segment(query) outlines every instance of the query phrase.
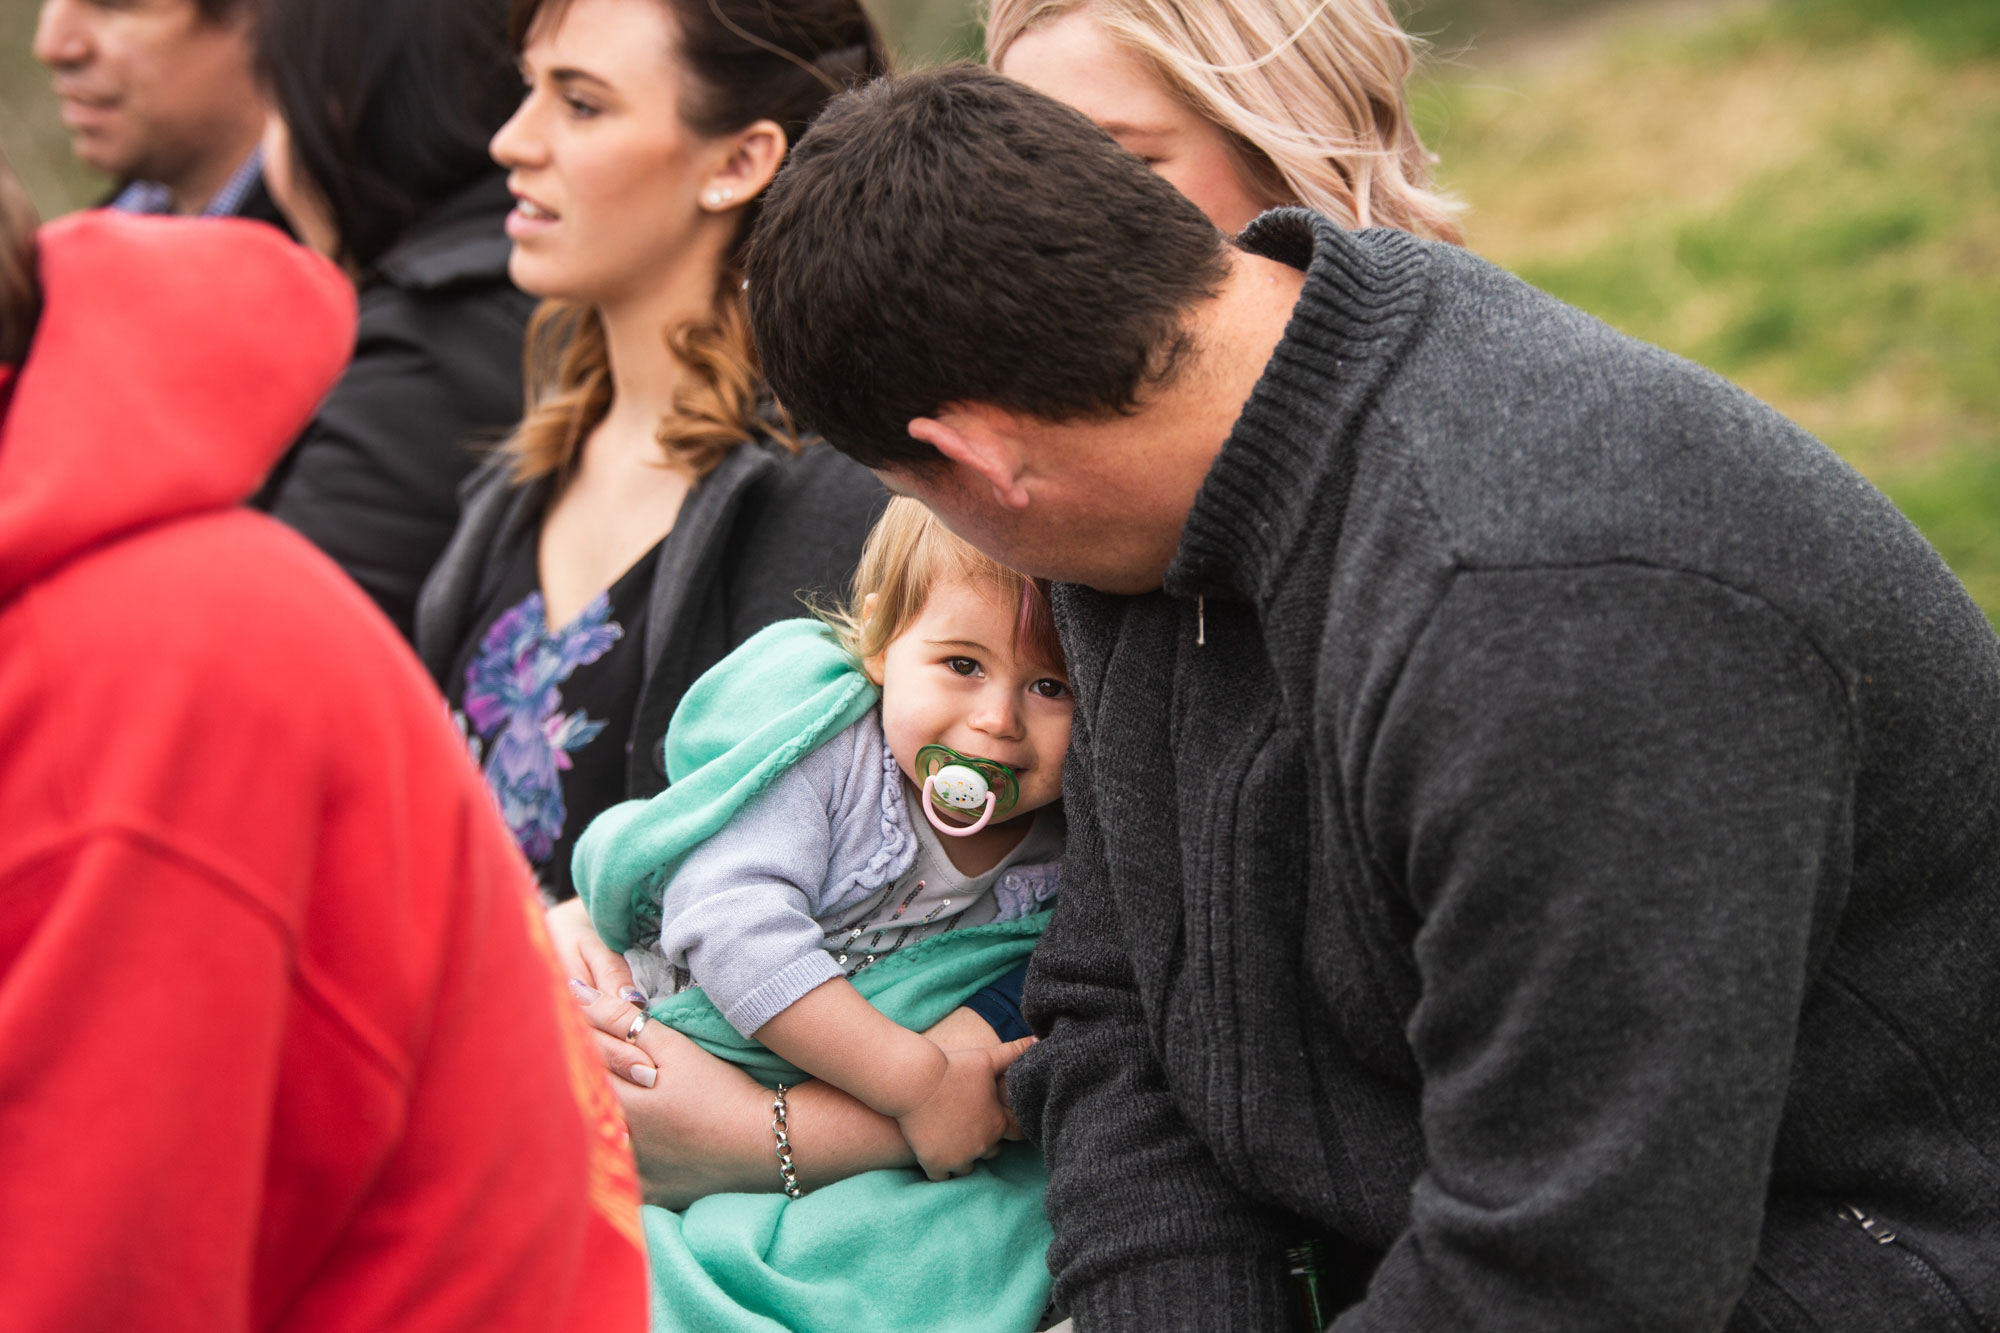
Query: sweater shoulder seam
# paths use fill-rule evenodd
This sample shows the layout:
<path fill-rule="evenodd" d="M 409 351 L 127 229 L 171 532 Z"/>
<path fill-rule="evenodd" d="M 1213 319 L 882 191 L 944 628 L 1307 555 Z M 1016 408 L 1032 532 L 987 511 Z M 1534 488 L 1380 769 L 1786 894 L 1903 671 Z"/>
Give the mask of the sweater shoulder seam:
<path fill-rule="evenodd" d="M 1538 561 L 1475 565 L 1454 557 L 1431 603 L 1403 641 L 1401 656 L 1383 690 L 1383 700 L 1393 699 L 1400 690 L 1417 649 L 1436 624 L 1439 612 L 1461 580 L 1480 576 L 1571 571 L 1582 573 L 1613 569 L 1649 570 L 1699 581 L 1749 599 L 1786 627 L 1786 631 L 1812 651 L 1813 657 L 1835 686 L 1844 736 L 1850 749 L 1855 745 L 1858 727 L 1851 690 L 1840 666 L 1795 619 L 1755 590 L 1746 589 L 1704 571 L 1634 559 L 1610 559 L 1572 562 Z M 1376 710 L 1367 735 L 1358 739 L 1360 752 L 1368 756 L 1362 770 L 1364 790 L 1371 782 L 1381 758 L 1381 730 L 1391 710 L 1385 706 Z M 1370 865 L 1390 884 L 1398 882 L 1377 853 L 1364 825 L 1356 827 L 1356 837 Z"/>
<path fill-rule="evenodd" d="M 1632 557 L 1617 557 L 1576 561 L 1547 560 L 1475 564 L 1455 557 L 1445 592 L 1438 597 L 1432 608 L 1433 615 L 1459 577 L 1492 574 L 1563 572 L 1587 573 L 1617 569 L 1643 570 L 1686 578 L 1713 586 L 1750 601 L 1784 625 L 1795 638 L 1811 649 L 1815 658 L 1837 685 L 1844 715 L 1852 725 L 1852 701 L 1847 674 L 1834 654 L 1797 618 L 1758 589 L 1734 582 L 1710 571 L 1694 567 Z"/>

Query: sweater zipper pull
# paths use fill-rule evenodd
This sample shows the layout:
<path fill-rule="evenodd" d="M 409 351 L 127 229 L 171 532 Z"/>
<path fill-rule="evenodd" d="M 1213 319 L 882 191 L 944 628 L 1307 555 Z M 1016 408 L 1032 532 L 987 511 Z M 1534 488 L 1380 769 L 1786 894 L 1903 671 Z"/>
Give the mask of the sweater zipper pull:
<path fill-rule="evenodd" d="M 1197 633 L 1196 642 L 1197 646 L 1205 646 L 1205 614 L 1204 597 L 1197 595 Z"/>
<path fill-rule="evenodd" d="M 1876 1219 L 1870 1216 L 1854 1205 L 1848 1204 L 1839 1210 L 1838 1216 L 1844 1221 L 1857 1225 L 1872 1239 L 1878 1244 L 1885 1245 L 1892 1243 L 1897 1239 L 1895 1231 Z"/>

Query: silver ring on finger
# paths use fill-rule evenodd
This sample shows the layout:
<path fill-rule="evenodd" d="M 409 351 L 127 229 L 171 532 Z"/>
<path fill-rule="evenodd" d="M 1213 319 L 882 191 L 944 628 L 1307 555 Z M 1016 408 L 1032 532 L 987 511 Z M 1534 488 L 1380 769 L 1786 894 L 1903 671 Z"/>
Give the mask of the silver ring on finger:
<path fill-rule="evenodd" d="M 650 1017 L 642 1008 L 636 1015 L 624 1033 L 624 1040 L 630 1043 L 636 1043 L 638 1037 Z"/>

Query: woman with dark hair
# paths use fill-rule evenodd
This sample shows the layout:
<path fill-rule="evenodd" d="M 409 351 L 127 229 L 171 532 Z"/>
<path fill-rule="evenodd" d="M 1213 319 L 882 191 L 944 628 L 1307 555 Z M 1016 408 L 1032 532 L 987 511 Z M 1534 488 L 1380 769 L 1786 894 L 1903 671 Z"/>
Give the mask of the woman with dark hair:
<path fill-rule="evenodd" d="M 314 420 L 252 501 L 316 542 L 361 585 L 408 637 L 419 587 L 454 531 L 459 483 L 521 414 L 521 341 L 534 304 L 509 282 L 504 221 L 512 202 L 486 145 L 519 100 L 519 87 L 507 38 L 507 0 L 268 0 L 258 30 L 257 63 L 274 108 L 264 147 L 267 184 L 303 242 L 343 264 L 360 286 L 361 318 L 352 363 Z"/>
<path fill-rule="evenodd" d="M 597 940 L 571 884 L 570 850 L 585 824 L 613 804 L 663 790 L 665 728 L 691 682 L 763 626 L 801 613 L 800 591 L 831 594 L 845 585 L 885 494 L 869 474 L 820 442 L 798 440 L 767 393 L 749 334 L 740 260 L 763 190 L 806 125 L 834 93 L 884 70 L 881 42 L 859 0 L 519 0 L 512 23 L 528 93 L 492 145 L 518 202 L 506 225 L 516 244 L 509 270 L 523 289 L 548 298 L 529 335 L 530 409 L 518 434 L 468 485 L 462 524 L 422 593 L 417 618 L 417 650 L 443 689 L 548 899 L 558 958 L 576 982 L 629 1122 L 648 1199 L 676 1208 L 715 1191 L 779 1191 L 768 1090 L 660 1023 L 635 1024 L 629 968 Z M 798 1177 L 810 1185 L 913 1159 L 894 1121 L 817 1082 L 798 1089 L 789 1104 Z M 930 1033 L 943 1046 L 993 1045 L 997 1029 L 977 1011 L 961 1008 Z"/>
<path fill-rule="evenodd" d="M 855 0 L 520 0 L 512 22 L 527 94 L 491 143 L 513 193 L 511 274 L 523 289 L 547 299 L 529 335 L 530 410 L 515 436 L 468 485 L 464 519 L 422 595 L 416 638 L 551 903 L 571 897 L 570 849 L 585 824 L 608 805 L 665 787 L 662 736 L 676 704 L 694 678 L 765 624 L 800 613 L 800 591 L 836 591 L 850 572 L 883 492 L 867 473 L 824 446 L 801 444 L 766 395 L 746 323 L 738 256 L 763 190 L 792 142 L 828 96 L 883 68 L 877 36 Z"/>

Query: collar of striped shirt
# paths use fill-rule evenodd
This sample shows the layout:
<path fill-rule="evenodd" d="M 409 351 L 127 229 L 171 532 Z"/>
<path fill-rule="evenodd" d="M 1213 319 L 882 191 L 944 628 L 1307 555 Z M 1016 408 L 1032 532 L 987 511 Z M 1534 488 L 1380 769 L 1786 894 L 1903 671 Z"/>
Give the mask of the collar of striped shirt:
<path fill-rule="evenodd" d="M 252 151 L 208 202 L 200 215 L 206 217 L 234 216 L 239 212 L 251 190 L 255 187 L 262 168 L 262 155 L 260 145 Z M 107 205 L 111 210 L 136 214 L 163 215 L 174 212 L 171 193 L 165 185 L 150 181 L 133 181 L 123 188 Z"/>

